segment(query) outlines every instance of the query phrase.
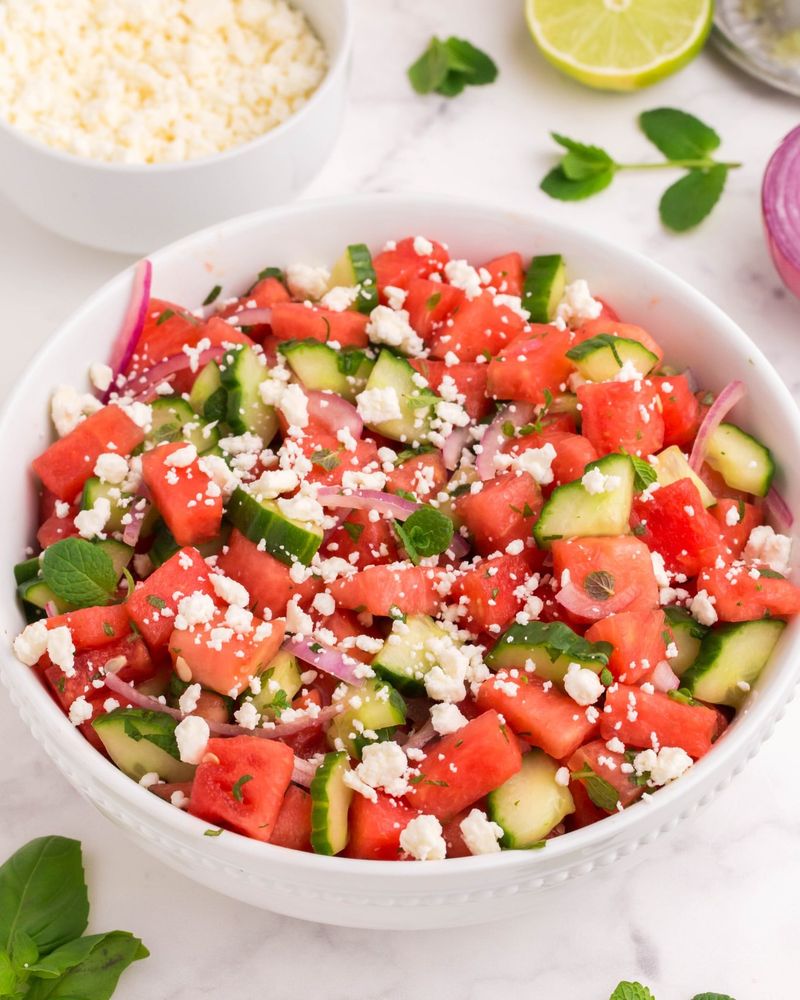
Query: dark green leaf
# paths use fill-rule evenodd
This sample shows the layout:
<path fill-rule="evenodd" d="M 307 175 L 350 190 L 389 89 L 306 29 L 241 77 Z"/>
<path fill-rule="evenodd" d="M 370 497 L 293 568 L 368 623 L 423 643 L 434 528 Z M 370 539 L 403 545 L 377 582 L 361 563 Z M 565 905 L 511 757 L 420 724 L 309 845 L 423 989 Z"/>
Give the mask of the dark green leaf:
<path fill-rule="evenodd" d="M 450 73 L 457 73 L 463 76 L 468 85 L 486 85 L 494 82 L 498 74 L 497 66 L 490 56 L 473 45 L 468 40 L 450 36 L 445 43 L 448 56 L 448 66 Z"/>
<path fill-rule="evenodd" d="M 636 492 L 641 492 L 657 481 L 657 473 L 653 466 L 647 461 L 636 456 L 630 455 L 629 457 L 634 469 L 634 488 Z"/>
<path fill-rule="evenodd" d="M 56 595 L 67 603 L 76 607 L 84 607 L 109 604 L 116 588 L 118 575 L 110 558 L 103 549 L 84 539 L 72 537 L 56 542 L 46 548 L 42 562 L 42 575 L 45 582 Z"/>
<path fill-rule="evenodd" d="M 258 272 L 257 279 L 260 281 L 269 278 L 274 278 L 283 283 L 285 283 L 285 277 L 284 273 L 279 267 L 269 266 Z"/>
<path fill-rule="evenodd" d="M 713 992 L 707 992 L 695 995 L 691 1000 L 734 1000 L 734 998 L 726 994 L 721 994 Z"/>
<path fill-rule="evenodd" d="M 212 304 L 219 296 L 222 290 L 222 286 L 216 284 L 210 291 L 201 305 L 206 306 Z"/>
<path fill-rule="evenodd" d="M 227 400 L 228 394 L 226 389 L 220 385 L 206 400 L 203 407 L 203 417 L 210 422 L 224 420 L 227 415 Z"/>
<path fill-rule="evenodd" d="M 655 1000 L 654 996 L 648 988 L 637 982 L 624 981 L 619 983 L 609 1000 Z"/>
<path fill-rule="evenodd" d="M 40 973 L 30 981 L 28 1000 L 109 1000 L 116 988 L 120 976 L 131 963 L 148 957 L 149 953 L 140 940 L 128 932 L 115 931 L 104 934 L 94 935 L 73 941 L 50 955 L 38 964 L 47 978 L 40 977 Z"/>
<path fill-rule="evenodd" d="M 159 315 L 155 326 L 159 326 L 166 322 L 176 314 L 173 309 L 167 308 Z"/>
<path fill-rule="evenodd" d="M 595 662 L 602 668 L 607 666 L 612 649 L 610 643 L 600 642 L 593 643 L 576 634 L 570 627 L 561 622 L 548 622 L 534 621 L 524 625 L 514 625 L 503 634 L 492 652 L 501 656 L 504 650 L 515 647 L 519 647 L 524 661 L 524 648 L 540 647 L 545 649 L 550 660 L 554 662 L 562 656 L 581 662 Z"/>
<path fill-rule="evenodd" d="M 159 726 L 164 726 L 164 717 L 162 713 L 138 709 L 125 710 L 122 716 L 125 735 L 136 742 L 144 740 L 164 751 L 177 760 L 180 756 L 174 732 L 174 728 L 169 731 L 148 732 L 141 729 L 139 723 L 147 726 L 156 722 Z"/>
<path fill-rule="evenodd" d="M 440 39 L 433 37 L 427 48 L 417 60 L 409 67 L 407 74 L 413 88 L 417 93 L 424 94 L 436 91 L 444 82 L 448 74 L 449 62 L 447 50 L 444 44 Z"/>
<path fill-rule="evenodd" d="M 613 574 L 607 571 L 592 571 L 584 578 L 583 587 L 589 597 L 593 600 L 602 602 L 607 600 L 614 596 L 615 592 L 615 579 Z"/>
<path fill-rule="evenodd" d="M 599 808 L 609 812 L 615 811 L 619 800 L 619 794 L 612 784 L 600 776 L 587 765 L 579 771 L 573 772 L 572 779 L 582 780 L 591 801 Z"/>
<path fill-rule="evenodd" d="M 31 937 L 41 953 L 49 952 L 83 933 L 87 924 L 89 907 L 82 863 L 80 843 L 74 840 L 53 836 L 35 839 L 13 854 L 0 869 L 0 947 L 8 949 L 20 930 Z"/>
<path fill-rule="evenodd" d="M 548 173 L 540 184 L 541 190 L 554 199 L 566 201 L 574 201 L 588 198 L 607 188 L 615 176 L 613 169 L 593 174 L 581 180 L 572 180 L 564 173 L 561 166 L 557 166 Z"/>
<path fill-rule="evenodd" d="M 468 85 L 485 85 L 493 82 L 497 75 L 497 66 L 489 56 L 466 40 L 452 37 L 444 41 L 434 37 L 418 60 L 408 70 L 408 76 L 413 88 L 420 94 L 435 92 L 447 97 L 457 96 Z"/>
<path fill-rule="evenodd" d="M 556 133 L 551 133 L 554 140 L 568 151 L 560 160 L 560 166 L 563 173 L 569 180 L 582 180 L 614 170 L 615 165 L 614 161 L 605 150 L 595 146 L 583 144 Z"/>
<path fill-rule="evenodd" d="M 244 774 L 237 779 L 232 788 L 232 797 L 238 802 L 242 802 L 243 798 L 242 789 L 245 784 L 253 780 L 253 776 L 249 774 Z M 285 692 L 281 692 L 286 697 Z M 274 705 L 274 699 L 272 704 Z"/>
<path fill-rule="evenodd" d="M 37 961 L 39 954 L 39 949 L 36 943 L 33 939 L 26 931 L 18 929 L 15 933 L 11 942 L 10 949 L 10 953 L 12 962 L 16 968 L 21 970 L 30 966 Z"/>
<path fill-rule="evenodd" d="M 356 349 L 337 351 L 337 367 L 339 372 L 346 376 L 354 376 L 366 360 L 367 356 L 363 351 Z"/>
<path fill-rule="evenodd" d="M 639 120 L 640 126 L 649 140 L 670 160 L 691 160 L 707 158 L 720 144 L 720 138 L 716 132 L 692 115 L 674 108 L 659 108 L 641 114 Z"/>
<path fill-rule="evenodd" d="M 659 206 L 660 216 L 665 226 L 677 232 L 683 232 L 699 224 L 711 211 L 721 195 L 727 179 L 728 168 L 720 163 L 706 170 L 692 170 L 668 189 L 662 197 Z"/>
<path fill-rule="evenodd" d="M 17 975 L 8 952 L 4 949 L 0 949 L 0 997 L 14 997 L 18 981 Z"/>

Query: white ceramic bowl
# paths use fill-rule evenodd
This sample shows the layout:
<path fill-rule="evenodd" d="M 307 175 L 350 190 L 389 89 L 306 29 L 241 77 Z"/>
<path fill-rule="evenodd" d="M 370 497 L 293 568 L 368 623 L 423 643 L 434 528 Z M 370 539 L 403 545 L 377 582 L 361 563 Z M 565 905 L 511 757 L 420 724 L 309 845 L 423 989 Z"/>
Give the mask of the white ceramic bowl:
<path fill-rule="evenodd" d="M 202 836 L 207 824 L 175 809 L 133 783 L 86 743 L 43 690 L 33 672 L 2 651 L 2 678 L 34 736 L 75 787 L 144 848 L 197 881 L 239 899 L 292 916 L 341 925 L 377 928 L 420 928 L 476 923 L 517 913 L 533 906 L 543 889 L 610 864 L 677 825 L 729 783 L 769 735 L 794 690 L 800 667 L 800 621 L 793 622 L 739 717 L 712 752 L 679 781 L 623 813 L 550 842 L 544 850 L 421 863 L 374 862 L 322 857 L 265 845 L 227 832 L 215 839 Z M 793 509 L 800 507 L 800 415 L 780 379 L 744 333 L 711 302 L 654 263 L 589 234 L 545 222 L 525 213 L 423 197 L 389 196 L 303 204 L 256 214 L 205 230 L 153 255 L 155 295 L 189 304 L 200 302 L 213 281 L 221 283 L 227 295 L 246 287 L 254 271 L 267 264 L 332 262 L 346 243 L 362 241 L 379 248 L 386 239 L 422 233 L 449 243 L 452 254 L 480 261 L 514 248 L 526 253 L 563 252 L 571 275 L 588 277 L 592 289 L 609 300 L 625 319 L 647 326 L 665 347 L 669 361 L 694 368 L 702 384 L 718 391 L 730 378 L 743 378 L 750 387 L 749 401 L 741 405 L 736 417 L 772 446 L 785 473 L 778 482 Z M 9 570 L 34 527 L 35 485 L 23 470 L 49 439 L 48 400 L 54 382 L 83 382 L 89 361 L 105 357 L 131 288 L 130 268 L 102 288 L 59 330 L 23 376 L 0 421 L 0 468 L 5 469 L 4 531 L 0 537 L 0 566 L 5 567 L 0 602 L 0 627 L 10 639 L 22 625 Z"/>
<path fill-rule="evenodd" d="M 291 0 L 308 17 L 326 48 L 329 62 L 327 74 L 307 103 L 285 122 L 256 139 L 222 153 L 180 163 L 136 165 L 102 162 L 61 152 L 0 120 L 0 185 L 5 195 L 37 223 L 69 239 L 106 250 L 143 254 L 198 229 L 244 213 L 290 201 L 311 181 L 329 156 L 339 132 L 346 99 L 352 36 L 352 0 Z"/>

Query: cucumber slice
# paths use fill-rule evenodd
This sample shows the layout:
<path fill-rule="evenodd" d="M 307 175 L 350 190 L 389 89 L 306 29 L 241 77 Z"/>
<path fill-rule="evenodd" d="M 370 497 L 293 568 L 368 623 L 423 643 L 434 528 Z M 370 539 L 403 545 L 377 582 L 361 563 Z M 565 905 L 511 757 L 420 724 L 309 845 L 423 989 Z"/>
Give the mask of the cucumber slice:
<path fill-rule="evenodd" d="M 154 444 L 184 440 L 194 444 L 199 454 L 206 453 L 218 444 L 219 434 L 216 426 L 208 426 L 205 421 L 200 419 L 188 402 L 178 396 L 160 397 L 152 403 L 152 428 L 148 435 L 148 440 Z"/>
<path fill-rule="evenodd" d="M 271 500 L 260 501 L 238 486 L 231 496 L 227 510 L 227 515 L 232 524 L 254 543 L 264 543 L 265 550 L 289 566 L 297 560 L 308 566 L 321 544 L 323 535 L 321 528 L 314 524 L 288 518 L 280 510 L 276 502 Z"/>
<path fill-rule="evenodd" d="M 134 548 L 114 539 L 109 538 L 104 540 L 95 541 L 93 544 L 104 551 L 110 558 L 118 577 L 122 576 L 123 572 L 128 566 L 134 554 Z"/>
<path fill-rule="evenodd" d="M 38 556 L 32 557 L 16 564 L 13 568 L 15 583 L 19 584 L 27 582 L 35 578 L 39 575 L 41 564 Z"/>
<path fill-rule="evenodd" d="M 327 345 L 314 340 L 284 342 L 279 348 L 292 370 L 305 388 L 310 390 L 333 391 L 352 402 L 357 394 L 364 388 L 374 365 L 365 352 L 357 349 L 347 349 L 336 351 Z"/>
<path fill-rule="evenodd" d="M 564 623 L 535 621 L 525 625 L 514 625 L 506 631 L 486 657 L 485 662 L 493 670 L 512 668 L 524 669 L 529 661 L 535 665 L 535 677 L 561 684 L 571 664 L 575 663 L 598 674 L 607 666 L 614 647 L 605 642 L 592 643 L 578 635 Z"/>
<path fill-rule="evenodd" d="M 683 453 L 678 446 L 672 446 L 652 457 L 652 463 L 657 474 L 659 485 L 666 486 L 685 478 L 689 478 L 699 490 L 705 508 L 716 505 L 717 500 L 706 485 L 694 471 Z"/>
<path fill-rule="evenodd" d="M 128 776 L 138 781 L 147 773 L 155 772 L 166 782 L 184 782 L 192 780 L 195 767 L 180 760 L 175 734 L 176 720 L 164 713 L 132 708 L 118 708 L 109 713 L 96 717 L 92 725 L 113 762 Z"/>
<path fill-rule="evenodd" d="M 278 423 L 274 408 L 263 403 L 259 391 L 259 386 L 268 376 L 266 368 L 251 347 L 243 345 L 232 349 L 225 354 L 220 370 L 222 386 L 227 390 L 227 406 L 226 419 L 234 434 L 253 433 L 259 436 L 266 448 L 278 429 Z"/>
<path fill-rule="evenodd" d="M 35 577 L 18 585 L 17 590 L 18 597 L 26 605 L 43 611 L 48 603 L 52 603 L 60 614 L 70 609 L 70 605 L 58 598 L 41 578 Z"/>
<path fill-rule="evenodd" d="M 733 424 L 721 423 L 708 440 L 705 460 L 711 467 L 722 475 L 727 485 L 733 489 L 763 497 L 769 491 L 775 472 L 775 464 L 770 450 L 757 440 Z"/>
<path fill-rule="evenodd" d="M 132 501 L 131 495 L 122 493 L 120 486 L 102 482 L 98 477 L 91 477 L 85 482 L 80 501 L 81 510 L 88 510 L 92 508 L 97 500 L 103 498 L 108 499 L 110 504 L 110 515 L 104 529 L 105 533 L 121 532 L 123 528 L 122 518 L 130 509 Z"/>
<path fill-rule="evenodd" d="M 344 782 L 344 775 L 350 768 L 347 754 L 343 752 L 327 753 L 311 781 L 310 791 L 312 803 L 311 832 L 311 844 L 315 853 L 326 855 L 336 855 L 346 847 L 349 838 L 348 815 L 353 792 Z"/>
<path fill-rule="evenodd" d="M 700 652 L 701 643 L 709 628 L 701 624 L 682 608 L 676 607 L 668 607 L 664 609 L 668 628 L 678 652 L 678 656 L 669 660 L 669 665 L 675 674 L 681 678 L 695 662 Z"/>
<path fill-rule="evenodd" d="M 757 680 L 780 638 L 787 623 L 774 619 L 720 625 L 709 631 L 702 642 L 699 656 L 694 664 L 682 677 L 682 683 L 696 699 L 715 704 L 728 706 L 738 709 L 744 701 L 751 685 Z"/>
<path fill-rule="evenodd" d="M 441 398 L 428 388 L 420 389 L 413 380 L 416 373 L 407 360 L 386 350 L 382 350 L 366 382 L 366 390 L 392 388 L 396 393 L 401 413 L 400 418 L 367 425 L 388 439 L 409 443 L 421 443 L 426 440 L 430 429 L 430 422 L 434 414 L 433 407 Z"/>
<path fill-rule="evenodd" d="M 445 630 L 426 615 L 409 615 L 405 622 L 394 621 L 390 634 L 372 662 L 372 668 L 378 676 L 388 681 L 399 691 L 410 696 L 425 696 L 424 677 L 436 662 L 436 658 L 427 648 L 427 640 L 447 635 Z"/>
<path fill-rule="evenodd" d="M 348 686 L 337 700 L 345 706 L 345 710 L 331 721 L 327 735 L 329 745 L 336 750 L 346 750 L 350 757 L 360 758 L 360 751 L 365 743 L 379 741 L 381 731 L 404 725 L 406 717 L 406 704 L 401 695 L 388 682 L 370 677 L 359 687 Z"/>
<path fill-rule="evenodd" d="M 614 536 L 630 533 L 629 521 L 634 491 L 634 468 L 627 455 L 613 454 L 586 466 L 587 472 L 597 467 L 604 475 L 618 477 L 619 485 L 607 492 L 591 495 L 579 479 L 556 488 L 544 506 L 539 519 L 533 529 L 535 539 L 540 548 L 559 538 L 600 536 Z"/>
<path fill-rule="evenodd" d="M 659 358 L 637 341 L 608 334 L 601 334 L 577 345 L 566 352 L 566 357 L 573 361 L 578 371 L 585 379 L 595 382 L 609 381 L 615 377 L 626 362 L 630 362 L 643 376 L 649 374 L 658 363 Z"/>
<path fill-rule="evenodd" d="M 523 756 L 521 769 L 496 790 L 490 793 L 487 799 L 487 813 L 489 818 L 500 826 L 504 832 L 500 842 L 501 846 L 508 849 L 528 849 L 538 845 L 565 817 L 576 810 L 569 788 L 558 784 L 555 779 L 559 764 L 539 749 L 533 749 Z"/>
<path fill-rule="evenodd" d="M 199 373 L 189 394 L 189 403 L 195 412 L 209 422 L 224 421 L 227 416 L 227 390 L 223 387 L 219 366 L 213 361 L 207 364 Z"/>
<path fill-rule="evenodd" d="M 362 313 L 369 314 L 378 304 L 378 291 L 377 278 L 369 249 L 365 244 L 354 244 L 348 246 L 331 270 L 330 288 L 338 286 L 352 287 L 358 286 L 359 293 L 352 307 Z"/>
<path fill-rule="evenodd" d="M 154 539 L 148 554 L 154 567 L 158 568 L 181 548 L 163 521 L 159 521 L 154 532 Z M 220 531 L 216 537 L 208 542 L 200 543 L 195 546 L 204 558 L 214 555 L 218 555 L 227 544 L 231 529 L 231 525 L 223 521 Z"/>
<path fill-rule="evenodd" d="M 280 651 L 260 674 L 261 688 L 260 692 L 250 698 L 260 714 L 274 718 L 279 711 L 290 706 L 292 700 L 302 686 L 301 677 L 296 658 L 287 651 Z"/>
<path fill-rule="evenodd" d="M 557 308 L 563 296 L 566 282 L 566 272 L 564 260 L 560 254 L 533 257 L 525 277 L 522 298 L 522 305 L 530 314 L 531 322 L 548 323 L 555 317 Z"/>

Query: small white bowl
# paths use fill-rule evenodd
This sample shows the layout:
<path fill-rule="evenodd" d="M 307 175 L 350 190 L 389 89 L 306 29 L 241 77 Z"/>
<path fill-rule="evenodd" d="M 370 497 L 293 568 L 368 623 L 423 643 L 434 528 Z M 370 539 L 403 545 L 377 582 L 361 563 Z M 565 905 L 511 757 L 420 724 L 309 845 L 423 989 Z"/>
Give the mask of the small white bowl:
<path fill-rule="evenodd" d="M 317 856 L 263 844 L 228 832 L 217 838 L 203 837 L 207 824 L 174 808 L 128 779 L 85 741 L 55 705 L 32 670 L 17 662 L 7 648 L 0 657 L 0 674 L 30 731 L 73 785 L 141 846 L 193 879 L 240 900 L 292 916 L 339 925 L 375 928 L 419 928 L 463 925 L 513 915 L 535 906 L 542 890 L 613 863 L 677 825 L 731 782 L 769 735 L 793 693 L 800 670 L 800 619 L 789 624 L 776 652 L 741 713 L 710 754 L 681 779 L 623 813 L 549 842 L 545 849 L 423 863 L 374 862 Z M 656 264 L 609 241 L 519 212 L 418 196 L 382 196 L 302 204 L 252 215 L 200 232 L 154 255 L 154 295 L 191 305 L 202 300 L 211 283 L 220 283 L 228 295 L 246 287 L 257 269 L 267 264 L 332 262 L 349 242 L 363 242 L 378 248 L 388 239 L 420 234 L 448 242 L 452 254 L 480 262 L 514 248 L 525 254 L 563 252 L 571 277 L 583 277 L 627 319 L 649 328 L 664 346 L 670 362 L 693 367 L 701 384 L 717 391 L 730 379 L 741 378 L 749 385 L 748 399 L 737 409 L 737 419 L 774 448 L 781 472 L 779 485 L 792 509 L 800 508 L 800 414 L 777 374 L 740 328 L 697 291 Z M 4 531 L 0 537 L 0 566 L 5 567 L 0 594 L 0 627 L 9 641 L 23 626 L 9 571 L 35 527 L 35 485 L 26 469 L 49 439 L 48 400 L 55 382 L 84 383 L 89 362 L 106 356 L 129 295 L 132 273 L 129 268 L 98 291 L 51 339 L 20 380 L 0 419 L 0 468 L 5 469 Z"/>
<path fill-rule="evenodd" d="M 198 229 L 244 213 L 290 201 L 311 181 L 328 157 L 337 138 L 346 101 L 352 37 L 352 0 L 291 0 L 308 17 L 326 49 L 329 68 L 319 87 L 296 114 L 255 140 L 214 155 L 179 163 L 130 165 L 79 157 L 53 148 L 0 119 L 0 185 L 5 195 L 37 223 L 69 239 L 106 250 L 142 254 Z"/>

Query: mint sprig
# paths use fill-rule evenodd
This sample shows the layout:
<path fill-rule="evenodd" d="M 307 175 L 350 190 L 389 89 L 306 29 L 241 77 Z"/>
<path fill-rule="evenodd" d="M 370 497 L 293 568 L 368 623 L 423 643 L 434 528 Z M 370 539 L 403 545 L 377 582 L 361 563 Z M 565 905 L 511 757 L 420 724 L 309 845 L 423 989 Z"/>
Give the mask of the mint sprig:
<path fill-rule="evenodd" d="M 615 990 L 611 995 L 610 1000 L 655 1000 L 654 996 L 648 988 L 637 982 L 624 981 L 619 983 Z"/>
<path fill-rule="evenodd" d="M 660 217 L 666 227 L 677 232 L 683 232 L 696 226 L 709 214 L 721 196 L 730 170 L 740 167 L 740 163 L 718 161 L 712 155 L 720 145 L 720 137 L 712 128 L 688 113 L 672 108 L 658 108 L 641 114 L 638 122 L 645 135 L 665 157 L 664 161 L 654 162 L 620 163 L 601 147 L 579 142 L 558 133 L 550 133 L 555 142 L 565 150 L 556 166 L 541 180 L 541 189 L 552 198 L 567 201 L 582 200 L 600 192 L 610 185 L 618 172 L 629 170 L 680 169 L 688 172 L 666 190 L 659 204 Z"/>
<path fill-rule="evenodd" d="M 432 507 L 424 506 L 413 513 L 404 523 L 395 522 L 394 529 L 410 560 L 416 565 L 424 558 L 440 554 L 447 549 L 453 537 L 454 527 L 452 520 Z"/>
<path fill-rule="evenodd" d="M 76 608 L 110 604 L 117 587 L 118 575 L 110 558 L 103 549 L 84 539 L 71 537 L 57 542 L 47 547 L 42 560 L 42 574 L 44 581 L 58 598 Z"/>
<path fill-rule="evenodd" d="M 451 36 L 444 41 L 434 36 L 421 56 L 409 67 L 407 74 L 412 87 L 417 93 L 424 94 L 435 92 L 447 97 L 458 96 L 468 85 L 477 86 L 490 84 L 496 79 L 498 72 L 496 64 L 487 54 L 473 45 L 469 41 Z"/>

